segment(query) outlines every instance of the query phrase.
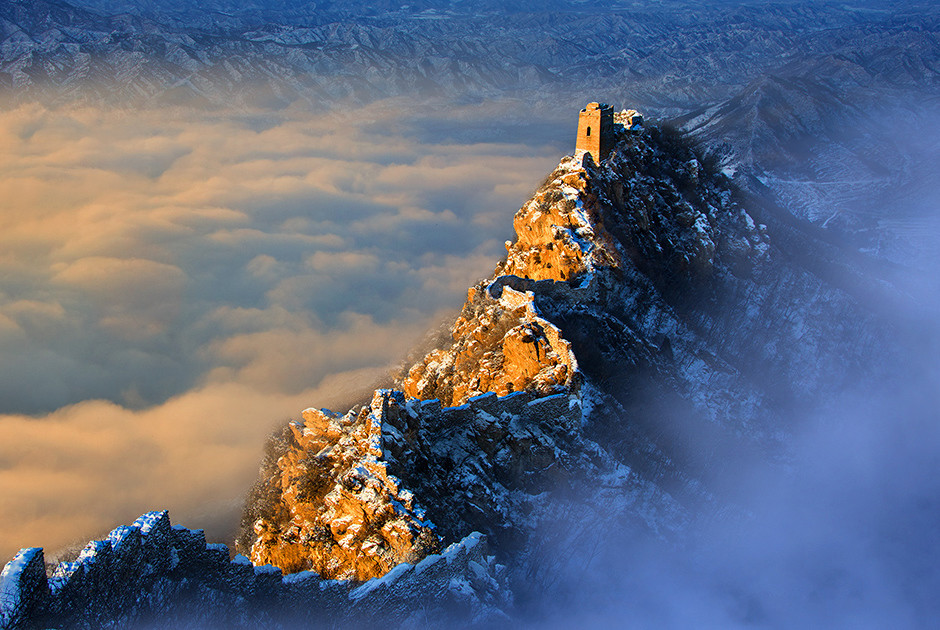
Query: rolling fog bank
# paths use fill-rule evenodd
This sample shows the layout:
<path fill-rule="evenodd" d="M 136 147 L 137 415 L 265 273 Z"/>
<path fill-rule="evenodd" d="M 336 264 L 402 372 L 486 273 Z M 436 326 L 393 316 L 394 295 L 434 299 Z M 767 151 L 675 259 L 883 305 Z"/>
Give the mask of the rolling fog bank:
<path fill-rule="evenodd" d="M 22 546 L 58 547 L 83 542 L 154 507 L 169 508 L 175 522 L 207 528 L 210 540 L 229 536 L 255 474 L 266 434 L 308 406 L 346 408 L 390 372 L 427 329 L 458 307 L 469 285 L 492 270 L 511 234 L 511 216 L 566 148 L 568 127 L 513 119 L 513 102 L 468 106 L 392 101 L 319 113 L 300 106 L 276 112 L 168 108 L 137 111 L 25 104 L 0 113 L 0 244 L 3 281 L 0 308 L 0 556 L 9 557 Z"/>

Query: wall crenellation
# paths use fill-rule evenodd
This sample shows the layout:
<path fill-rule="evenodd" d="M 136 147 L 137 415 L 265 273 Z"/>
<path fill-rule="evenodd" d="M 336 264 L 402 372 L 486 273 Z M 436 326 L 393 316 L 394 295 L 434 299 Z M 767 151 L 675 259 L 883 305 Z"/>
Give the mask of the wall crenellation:
<path fill-rule="evenodd" d="M 183 618 L 198 625 L 200 618 L 215 627 L 229 620 L 236 626 L 261 624 L 270 627 L 295 627 L 299 619 L 305 627 L 331 626 L 356 620 L 367 608 L 370 614 L 400 615 L 417 607 L 433 607 L 449 601 L 451 584 L 474 577 L 481 567 L 493 581 L 499 572 L 482 536 L 476 533 L 416 566 L 401 564 L 388 575 L 363 583 L 319 579 L 312 571 L 284 576 L 279 568 L 268 565 L 254 567 L 244 555 L 231 559 L 226 544 L 207 544 L 204 532 L 171 524 L 167 510 L 146 513 L 130 525 L 117 527 L 104 539 L 89 542 L 75 561 L 59 563 L 47 576 L 42 548 L 23 548 L 0 572 L 0 628 L 7 630 L 50 627 L 119 628 L 150 618 L 172 626 L 168 620 Z M 484 583 L 468 604 L 501 616 L 504 602 L 495 581 Z M 420 568 L 438 564 L 439 579 L 425 583 L 432 574 Z"/>
<path fill-rule="evenodd" d="M 442 407 L 440 401 L 436 399 L 414 401 L 418 404 L 408 404 L 402 392 L 391 390 L 379 390 L 386 399 L 395 400 L 399 406 L 409 411 L 418 420 L 429 426 L 460 426 L 472 421 L 481 412 L 497 417 L 516 416 L 527 422 L 536 421 L 544 417 L 563 419 L 573 429 L 579 428 L 581 420 L 580 405 L 571 405 L 572 392 L 569 388 L 559 387 L 559 392 L 548 395 L 539 392 L 521 391 L 499 396 L 491 391 L 469 399 L 465 404 L 452 407 Z"/>

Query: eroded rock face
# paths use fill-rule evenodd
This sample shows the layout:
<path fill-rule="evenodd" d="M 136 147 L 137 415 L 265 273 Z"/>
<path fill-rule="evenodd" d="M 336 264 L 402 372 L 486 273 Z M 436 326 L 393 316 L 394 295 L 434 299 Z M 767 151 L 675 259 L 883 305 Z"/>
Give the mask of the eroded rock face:
<path fill-rule="evenodd" d="M 619 267 L 620 255 L 605 227 L 597 203 L 597 195 L 591 183 L 589 172 L 584 169 L 580 160 L 572 157 L 563 160 L 538 192 L 516 213 L 513 224 L 517 238 L 514 243 L 507 243 L 508 257 L 502 268 L 497 270 L 497 275 L 511 275 L 537 280 L 569 281 L 578 279 L 587 272 L 602 267 Z"/>
<path fill-rule="evenodd" d="M 277 511 L 257 519 L 251 554 L 253 562 L 305 561 L 325 563 L 333 573 L 360 579 L 370 571 L 380 572 L 398 554 L 412 562 L 436 542 L 462 538 L 460 532 L 483 532 L 496 550 L 523 550 L 553 553 L 531 537 L 533 527 L 550 523 L 559 510 L 566 514 L 579 513 L 585 519 L 569 544 L 573 550 L 604 534 L 599 522 L 613 517 L 618 523 L 635 521 L 665 537 L 679 531 L 688 517 L 684 508 L 655 485 L 636 475 L 584 435 L 581 389 L 563 388 L 560 393 L 517 392 L 501 396 L 491 393 L 471 398 L 463 405 L 442 408 L 440 400 L 415 400 L 396 390 L 378 390 L 367 414 L 373 426 L 381 427 L 380 439 L 372 442 L 372 454 L 382 453 L 375 463 L 399 490 L 396 498 L 409 501 L 407 514 L 396 512 L 394 537 L 384 536 L 382 559 L 369 555 L 370 540 L 362 532 L 386 532 L 389 511 L 364 508 L 366 503 L 376 503 L 377 492 L 365 498 L 343 493 L 343 510 L 337 510 L 337 500 L 327 495 L 319 507 L 312 503 L 297 504 L 295 491 L 284 491 L 279 498 L 290 512 Z M 287 487 L 308 484 L 309 468 L 290 464 L 307 458 L 325 442 L 311 438 L 306 441 L 296 440 L 278 460 L 278 470 L 271 478 Z M 316 422 L 353 423 L 365 412 L 339 417 L 307 410 L 306 430 L 314 429 Z M 310 531 L 323 528 L 340 518 L 332 543 L 311 540 Z M 604 487 L 586 500 L 575 489 L 602 479 Z M 432 528 L 411 495 L 400 487 L 407 486 L 426 506 L 438 525 Z M 390 485 L 378 503 L 395 505 L 396 499 Z"/>
<path fill-rule="evenodd" d="M 491 391 L 502 396 L 516 391 L 555 392 L 561 387 L 577 386 L 577 360 L 557 326 L 540 315 L 530 285 L 519 291 L 502 287 L 512 283 L 511 278 L 578 283 L 598 268 L 619 266 L 619 254 L 598 213 L 597 198 L 591 187 L 588 173 L 575 157 L 565 159 L 530 200 L 515 214 L 514 223 L 517 240 L 507 244 L 507 261 L 496 268 L 492 278 L 471 288 L 461 314 L 452 330 L 453 345 L 446 349 L 436 349 L 409 370 L 400 385 L 407 396 L 422 399 L 439 398 L 445 406 L 461 404 L 471 397 Z"/>
<path fill-rule="evenodd" d="M 488 283 L 484 282 L 470 289 L 464 309 L 453 328 L 454 343 L 450 348 L 434 350 L 411 369 L 400 385 L 408 397 L 423 399 L 439 399 L 445 407 L 462 404 L 472 397 L 491 392 L 501 395 L 522 391 L 533 391 L 548 394 L 572 384 L 578 366 L 568 343 L 555 325 L 539 315 L 534 305 L 532 294 L 505 289 L 497 300 L 488 293 Z"/>
<path fill-rule="evenodd" d="M 687 516 L 683 507 L 653 485 L 634 475 L 583 434 L 583 392 L 568 387 L 560 393 L 546 396 L 536 392 L 515 392 L 502 397 L 492 393 L 470 398 L 466 404 L 442 409 L 438 400 L 420 401 L 408 399 L 399 391 L 386 391 L 390 413 L 383 436 L 389 468 L 426 501 L 445 541 L 459 536 L 462 531 L 484 532 L 498 550 L 528 554 L 540 544 L 531 534 L 561 511 L 580 515 L 572 549 L 604 533 L 604 519 L 641 520 L 664 536 L 680 530 Z M 588 504 L 577 490 L 585 484 L 595 487 Z M 517 558 L 516 569 L 528 563 Z M 603 478 L 604 491 L 599 491 L 598 481 Z"/>
<path fill-rule="evenodd" d="M 288 572 L 311 570 L 326 578 L 364 580 L 383 575 L 399 563 L 416 561 L 440 548 L 440 541 L 411 492 L 401 487 L 400 481 L 388 473 L 387 464 L 382 458 L 382 425 L 388 416 L 386 399 L 377 392 L 371 406 L 342 416 L 325 410 L 308 409 L 303 412 L 303 421 L 289 424 L 290 447 L 277 461 L 277 471 L 272 477 L 270 490 L 275 509 L 253 521 L 251 526 L 255 539 L 250 549 L 250 558 L 255 565 L 273 564 Z"/>

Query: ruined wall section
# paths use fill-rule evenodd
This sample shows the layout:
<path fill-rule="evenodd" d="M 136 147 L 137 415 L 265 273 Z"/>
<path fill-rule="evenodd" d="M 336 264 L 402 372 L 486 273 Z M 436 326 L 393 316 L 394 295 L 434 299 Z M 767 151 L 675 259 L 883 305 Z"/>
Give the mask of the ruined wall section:
<path fill-rule="evenodd" d="M 578 302 L 594 302 L 602 284 L 612 282 L 610 271 L 621 268 L 624 253 L 605 227 L 597 193 L 591 182 L 592 174 L 584 165 L 584 158 L 566 157 L 531 199 L 514 216 L 515 241 L 506 243 L 508 259 L 497 267 L 491 279 L 470 288 L 464 307 L 452 330 L 453 346 L 432 351 L 403 375 L 399 386 L 407 396 L 422 399 L 438 398 L 447 406 L 459 405 L 489 391 L 501 396 L 521 390 L 545 395 L 578 388 L 581 378 L 573 351 L 558 326 L 539 311 L 538 302 L 547 295 Z"/>
<path fill-rule="evenodd" d="M 382 617 L 394 626 L 416 611 L 444 623 L 452 616 L 484 622 L 504 619 L 507 606 L 504 569 L 495 563 L 484 537 L 475 533 L 439 554 L 429 555 L 414 564 L 398 564 L 382 578 L 364 582 L 325 580 L 312 571 L 285 576 L 276 566 L 253 566 L 244 555 L 231 560 L 226 545 L 206 543 L 204 532 L 171 525 L 167 511 L 146 513 L 131 525 L 116 528 L 105 539 L 89 542 L 75 561 L 59 563 L 48 577 L 42 548 L 23 549 L 5 567 L 0 575 L 0 626 L 6 630 L 55 627 L 84 628 L 123 628 L 148 623 L 166 627 L 203 627 L 336 628 Z"/>
<path fill-rule="evenodd" d="M 289 573 L 312 570 L 327 578 L 365 580 L 383 575 L 402 562 L 414 562 L 440 548 L 440 541 L 431 522 L 409 492 L 388 472 L 382 449 L 383 398 L 377 392 L 370 406 L 341 416 L 326 410 L 308 409 L 303 412 L 301 421 L 289 423 L 289 449 L 277 460 L 277 471 L 271 482 L 269 504 L 251 525 L 255 539 L 247 553 L 254 564 L 274 564 Z"/>
<path fill-rule="evenodd" d="M 493 502 L 477 502 L 472 519 L 465 514 L 470 495 L 495 496 L 490 481 L 506 488 L 531 487 L 537 471 L 558 461 L 559 445 L 581 430 L 580 397 L 568 390 L 548 396 L 534 392 L 518 392 L 498 398 L 494 393 L 478 396 L 459 406 L 443 406 L 441 400 L 408 401 L 401 391 L 377 390 L 369 407 L 340 416 L 325 410 L 305 409 L 302 421 L 290 424 L 291 442 L 278 460 L 276 473 L 271 477 L 273 495 L 252 525 L 253 538 L 247 554 L 255 565 L 272 564 L 289 573 L 310 569 L 325 577 L 362 580 L 381 576 L 403 562 L 414 563 L 450 541 L 458 540 L 474 531 L 495 532 L 490 517 L 496 522 L 506 521 Z M 470 478 L 468 466 L 487 471 L 484 475 Z"/>
<path fill-rule="evenodd" d="M 507 290 L 494 297 L 485 281 L 469 289 L 467 303 L 452 330 L 454 343 L 450 348 L 434 350 L 412 367 L 399 385 L 408 397 L 422 399 L 440 399 L 445 408 L 461 405 L 471 398 L 489 392 L 504 396 L 511 393 L 524 391 L 541 395 L 557 393 L 577 382 L 577 362 L 568 343 L 554 324 L 541 316 L 534 302 L 535 294 Z"/>

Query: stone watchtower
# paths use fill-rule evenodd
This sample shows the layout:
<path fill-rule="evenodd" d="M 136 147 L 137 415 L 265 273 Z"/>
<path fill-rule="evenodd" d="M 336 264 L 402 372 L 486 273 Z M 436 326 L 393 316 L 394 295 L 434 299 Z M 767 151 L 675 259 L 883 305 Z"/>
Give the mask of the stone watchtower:
<path fill-rule="evenodd" d="M 580 111 L 576 147 L 576 153 L 585 152 L 590 153 L 595 163 L 598 164 L 609 155 L 611 149 L 615 143 L 613 107 L 603 103 L 592 102 Z"/>

